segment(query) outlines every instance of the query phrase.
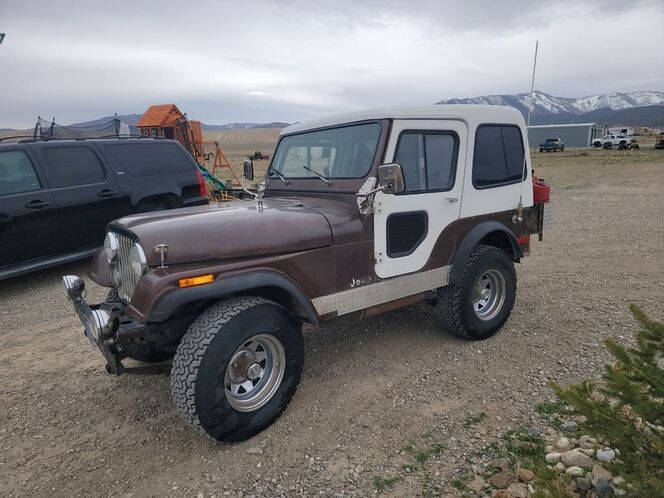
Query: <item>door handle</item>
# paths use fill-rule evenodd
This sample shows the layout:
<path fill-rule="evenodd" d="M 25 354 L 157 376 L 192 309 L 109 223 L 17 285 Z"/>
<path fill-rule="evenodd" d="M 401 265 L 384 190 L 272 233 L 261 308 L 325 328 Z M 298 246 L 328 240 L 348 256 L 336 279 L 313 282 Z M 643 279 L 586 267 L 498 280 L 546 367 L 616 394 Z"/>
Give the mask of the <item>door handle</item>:
<path fill-rule="evenodd" d="M 97 195 L 100 197 L 111 197 L 117 193 L 117 191 L 115 190 L 108 189 L 104 189 L 97 193 Z"/>
<path fill-rule="evenodd" d="M 29 209 L 41 209 L 50 205 L 50 202 L 43 201 L 39 200 L 33 200 L 26 203 L 25 207 Z"/>
<path fill-rule="evenodd" d="M 447 197 L 448 202 L 453 203 L 457 202 L 458 200 L 458 198 L 456 197 Z"/>

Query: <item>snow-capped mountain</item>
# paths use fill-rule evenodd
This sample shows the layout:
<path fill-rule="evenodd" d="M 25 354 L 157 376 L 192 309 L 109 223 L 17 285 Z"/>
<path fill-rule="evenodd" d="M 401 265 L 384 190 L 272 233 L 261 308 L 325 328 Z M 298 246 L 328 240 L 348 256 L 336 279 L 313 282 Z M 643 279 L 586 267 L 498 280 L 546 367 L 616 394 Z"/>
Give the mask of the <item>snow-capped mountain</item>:
<path fill-rule="evenodd" d="M 467 98 L 457 98 L 438 102 L 438 104 L 480 104 L 507 105 L 515 107 L 525 114 L 531 109 L 532 115 L 539 116 L 568 113 L 575 115 L 603 109 L 619 110 L 637 106 L 664 105 L 664 92 L 658 91 L 640 91 L 625 93 L 614 93 L 588 96 L 577 98 L 556 97 L 538 90 L 532 93 L 522 93 L 514 95 L 492 95 Z"/>

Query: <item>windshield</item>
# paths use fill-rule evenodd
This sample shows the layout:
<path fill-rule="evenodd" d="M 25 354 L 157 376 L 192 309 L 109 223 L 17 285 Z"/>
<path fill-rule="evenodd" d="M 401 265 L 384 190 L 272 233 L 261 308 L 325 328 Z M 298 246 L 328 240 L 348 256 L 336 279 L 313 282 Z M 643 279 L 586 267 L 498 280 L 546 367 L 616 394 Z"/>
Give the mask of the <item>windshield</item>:
<path fill-rule="evenodd" d="M 268 176 L 272 178 L 278 177 L 275 171 L 287 178 L 314 178 L 322 176 L 326 179 L 343 178 L 360 178 L 365 176 L 370 170 L 376 151 L 381 128 L 377 122 L 308 132 L 284 137 L 279 142 Z"/>

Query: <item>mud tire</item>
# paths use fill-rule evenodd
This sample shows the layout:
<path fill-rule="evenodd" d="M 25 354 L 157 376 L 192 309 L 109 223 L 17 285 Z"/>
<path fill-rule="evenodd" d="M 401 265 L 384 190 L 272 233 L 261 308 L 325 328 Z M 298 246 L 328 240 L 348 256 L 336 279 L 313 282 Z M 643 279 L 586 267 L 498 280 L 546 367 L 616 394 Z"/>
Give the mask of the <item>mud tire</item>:
<path fill-rule="evenodd" d="M 473 340 L 481 340 L 491 337 L 501 328 L 510 316 L 515 301 L 517 277 L 511 257 L 501 249 L 492 246 L 477 245 L 466 262 L 465 267 L 461 280 L 458 284 L 450 284 L 440 289 L 438 304 L 441 320 L 445 329 L 462 338 Z M 473 308 L 473 292 L 477 281 L 487 270 L 498 270 L 504 279 L 505 287 L 504 302 L 494 318 L 485 321 L 480 319 Z"/>
<path fill-rule="evenodd" d="M 177 348 L 171 371 L 171 392 L 176 408 L 187 423 L 213 439 L 220 441 L 239 441 L 247 439 L 269 426 L 285 409 L 296 391 L 303 367 L 304 351 L 301 323 L 284 307 L 261 297 L 241 296 L 224 300 L 209 307 L 193 322 Z M 278 387 L 266 403 L 253 411 L 243 412 L 235 410 L 227 399 L 224 382 L 227 366 L 235 351 L 251 338 L 268 332 L 282 343 L 285 354 L 285 371 Z"/>

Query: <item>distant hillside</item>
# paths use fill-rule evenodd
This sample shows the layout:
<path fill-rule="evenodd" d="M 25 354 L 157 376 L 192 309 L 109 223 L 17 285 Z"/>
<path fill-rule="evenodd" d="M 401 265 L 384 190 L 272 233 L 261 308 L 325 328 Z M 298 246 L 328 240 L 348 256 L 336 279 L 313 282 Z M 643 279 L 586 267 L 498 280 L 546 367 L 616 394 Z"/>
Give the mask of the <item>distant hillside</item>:
<path fill-rule="evenodd" d="M 507 105 L 517 108 L 525 117 L 532 108 L 530 124 L 549 124 L 595 122 L 599 124 L 621 124 L 626 125 L 661 126 L 664 119 L 664 92 L 656 91 L 643 91 L 627 93 L 614 93 L 574 98 L 556 97 L 540 91 L 511 95 L 490 95 L 467 98 L 458 98 L 441 101 L 437 104 L 476 104 Z"/>
<path fill-rule="evenodd" d="M 279 129 L 287 127 L 290 123 L 278 122 L 272 122 L 268 123 L 230 123 L 219 125 L 214 125 L 210 124 L 202 123 L 202 130 L 214 130 L 237 129 L 269 128 L 277 128 Z"/>

